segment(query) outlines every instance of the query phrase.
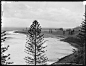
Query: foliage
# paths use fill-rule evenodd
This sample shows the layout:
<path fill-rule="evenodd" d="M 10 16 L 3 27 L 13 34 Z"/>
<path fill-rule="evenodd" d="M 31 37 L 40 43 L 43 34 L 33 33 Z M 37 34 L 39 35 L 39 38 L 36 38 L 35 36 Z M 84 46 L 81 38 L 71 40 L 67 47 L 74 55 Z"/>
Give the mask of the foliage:
<path fill-rule="evenodd" d="M 9 44 L 6 48 L 3 43 L 5 41 L 6 37 L 3 37 L 7 34 L 4 33 L 7 31 L 3 31 L 2 33 L 1 31 L 1 64 L 3 65 L 12 64 L 14 62 L 5 62 L 10 59 L 10 56 L 9 58 L 10 54 L 5 55 L 4 53 L 7 49 L 8 51 Z"/>
<path fill-rule="evenodd" d="M 80 33 L 77 35 L 78 38 L 81 39 L 82 42 L 82 44 L 85 44 L 85 40 L 86 40 L 86 12 L 84 16 L 85 16 L 85 18 L 84 21 L 81 23 L 82 25 L 81 25 L 81 30 L 80 30 Z M 84 45 L 83 46 L 84 46 Z"/>
<path fill-rule="evenodd" d="M 25 48 L 26 46 L 25 52 L 30 55 L 24 58 L 26 61 L 24 61 L 28 64 L 32 64 L 30 65 L 35 64 L 35 65 L 38 64 L 42 64 L 46 62 L 47 62 L 48 58 L 46 57 L 45 56 L 44 52 L 45 52 L 44 48 L 46 47 L 41 46 L 47 41 L 44 41 L 43 37 L 44 38 L 42 33 L 41 35 L 41 28 L 40 24 L 37 24 L 39 23 L 35 20 L 32 25 L 31 24 L 29 31 L 28 29 L 27 40 L 26 44 Z"/>
<path fill-rule="evenodd" d="M 63 28 L 60 28 L 58 29 L 63 31 Z"/>

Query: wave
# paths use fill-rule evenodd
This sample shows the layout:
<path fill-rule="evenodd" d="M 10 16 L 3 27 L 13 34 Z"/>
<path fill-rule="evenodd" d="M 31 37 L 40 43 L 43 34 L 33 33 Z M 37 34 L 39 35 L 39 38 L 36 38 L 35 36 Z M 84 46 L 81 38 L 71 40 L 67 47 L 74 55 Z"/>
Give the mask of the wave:
<path fill-rule="evenodd" d="M 13 34 L 18 34 L 20 33 L 16 33 L 14 32 L 18 30 L 14 30 L 12 31 L 6 31 L 7 36 L 8 35 Z"/>

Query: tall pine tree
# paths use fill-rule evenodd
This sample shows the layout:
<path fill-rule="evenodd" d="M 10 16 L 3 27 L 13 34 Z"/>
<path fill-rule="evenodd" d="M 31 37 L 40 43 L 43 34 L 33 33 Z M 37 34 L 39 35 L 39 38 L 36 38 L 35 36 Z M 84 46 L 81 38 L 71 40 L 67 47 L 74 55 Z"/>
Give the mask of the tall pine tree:
<path fill-rule="evenodd" d="M 81 41 L 80 47 L 81 47 L 78 51 L 78 55 L 80 56 L 77 56 L 77 60 L 76 58 L 77 63 L 85 65 L 85 49 L 86 37 L 86 12 L 84 16 L 85 16 L 85 17 L 84 21 L 80 24 L 83 24 L 81 25 L 81 29 L 79 34 L 77 36 Z"/>
<path fill-rule="evenodd" d="M 4 52 L 8 50 L 9 45 L 8 44 L 5 48 L 4 43 L 4 42 L 6 39 L 5 34 L 6 36 L 6 31 L 1 31 L 1 65 L 4 65 L 13 64 L 13 62 L 8 62 L 6 61 L 10 59 L 9 55 L 10 57 L 10 54 L 5 55 Z M 1 23 L 2 23 L 2 22 L 1 21 Z M 2 26 L 2 25 L 1 24 L 1 26 Z"/>
<path fill-rule="evenodd" d="M 28 56 L 23 59 L 27 60 L 25 61 L 29 66 L 29 64 L 34 65 L 40 64 L 38 65 L 42 64 L 45 64 L 48 60 L 48 59 L 45 55 L 45 50 L 43 49 L 47 46 L 44 47 L 43 45 L 46 41 L 45 42 L 43 35 L 45 34 L 41 34 L 41 27 L 39 23 L 35 20 L 31 26 L 30 27 L 28 31 L 27 37 L 27 41 L 25 47 L 26 47 L 25 52 L 30 55 L 28 55 Z"/>
<path fill-rule="evenodd" d="M 5 47 L 3 42 L 6 40 L 6 37 L 3 37 L 7 34 L 4 33 L 7 31 L 2 31 L 1 34 L 1 64 L 3 65 L 12 64 L 14 62 L 8 62 L 6 61 L 10 59 L 9 55 L 10 57 L 10 54 L 5 55 L 4 53 L 7 49 L 8 50 L 9 45 Z"/>
<path fill-rule="evenodd" d="M 85 46 L 86 36 L 86 12 L 84 16 L 85 18 L 81 24 L 81 28 L 80 33 L 76 36 L 79 37 L 82 43 L 82 46 Z"/>

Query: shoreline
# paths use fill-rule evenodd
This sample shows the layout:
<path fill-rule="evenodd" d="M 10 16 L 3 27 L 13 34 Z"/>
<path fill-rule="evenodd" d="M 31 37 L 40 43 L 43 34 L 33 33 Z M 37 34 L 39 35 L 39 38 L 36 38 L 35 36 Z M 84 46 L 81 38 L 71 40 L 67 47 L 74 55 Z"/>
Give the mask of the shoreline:
<path fill-rule="evenodd" d="M 56 62 L 54 63 L 55 62 L 49 64 L 51 64 L 52 65 L 56 63 L 58 63 L 63 60 L 64 62 L 64 59 L 69 57 L 70 56 L 77 53 L 74 53 L 76 52 L 73 53 L 68 55 L 60 59 Z M 54 37 L 53 38 L 59 39 L 60 41 L 67 42 L 62 40 L 66 39 L 61 37 L 61 36 L 56 36 Z M 24 32 L 14 31 L 14 33 L 18 33 L 26 35 L 27 33 Z M 76 48 L 74 45 L 69 42 L 66 43 L 68 43 L 72 46 Z M 47 38 L 49 38 L 48 36 Z M 51 33 L 51 35 L 52 35 L 52 34 Z M 51 38 L 52 38 L 52 37 L 51 36 Z"/>
<path fill-rule="evenodd" d="M 75 49 L 72 54 L 68 55 L 58 60 L 60 60 L 50 65 L 77 65 L 77 63 L 73 63 L 74 59 L 76 59 L 76 56 L 78 56 L 79 53 L 78 52 L 79 52 L 81 47 L 77 43 L 71 42 L 70 41 L 65 41 L 65 38 L 59 41 L 63 41 L 69 43 L 72 46 L 74 47 L 77 48 L 77 51 Z M 83 65 L 83 64 L 80 64 L 80 65 Z M 68 63 L 68 64 L 65 64 Z M 69 61 L 68 60 L 69 60 Z M 63 64 L 64 63 L 64 64 Z M 78 65 L 79 65 L 79 64 Z"/>

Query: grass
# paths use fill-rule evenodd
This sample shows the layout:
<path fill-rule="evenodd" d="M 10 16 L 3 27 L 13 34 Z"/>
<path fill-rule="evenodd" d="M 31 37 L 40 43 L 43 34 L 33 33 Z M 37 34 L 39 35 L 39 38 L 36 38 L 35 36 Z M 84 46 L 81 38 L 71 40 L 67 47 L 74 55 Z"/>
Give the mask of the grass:
<path fill-rule="evenodd" d="M 68 37 L 64 39 L 60 40 L 62 41 L 70 43 L 72 46 L 79 48 L 79 46 L 82 47 L 83 45 L 81 40 L 75 36 L 76 37 Z"/>

